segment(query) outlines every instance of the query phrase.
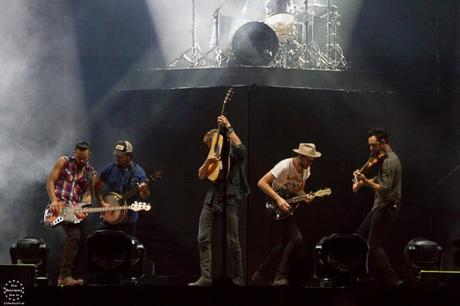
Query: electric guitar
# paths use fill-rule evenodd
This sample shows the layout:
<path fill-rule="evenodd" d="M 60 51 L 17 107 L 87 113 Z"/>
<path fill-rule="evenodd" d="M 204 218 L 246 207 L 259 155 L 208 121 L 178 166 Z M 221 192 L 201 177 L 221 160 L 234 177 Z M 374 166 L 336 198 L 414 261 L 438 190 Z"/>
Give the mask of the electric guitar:
<path fill-rule="evenodd" d="M 278 195 L 285 199 L 287 203 L 291 206 L 290 211 L 286 212 L 280 209 L 275 201 L 271 198 L 267 200 L 266 204 L 266 208 L 273 216 L 274 220 L 281 220 L 293 215 L 295 209 L 299 207 L 301 202 L 305 203 L 304 200 L 309 194 L 306 194 L 296 196 L 296 195 L 284 189 L 279 189 L 281 190 L 276 191 Z M 329 188 L 324 188 L 310 194 L 313 198 L 318 197 L 323 197 L 332 194 L 332 190 Z"/>
<path fill-rule="evenodd" d="M 221 154 L 223 143 L 224 138 L 221 134 L 221 125 L 219 125 L 216 132 L 213 136 L 208 157 L 214 157 L 218 160 L 214 163 L 208 166 L 208 179 L 213 182 L 216 181 L 223 166 L 223 163 L 221 159 Z M 229 88 L 223 102 L 223 104 L 220 115 L 224 114 L 226 104 L 230 101 L 235 91 L 233 88 Z"/>
<path fill-rule="evenodd" d="M 47 205 L 44 212 L 43 219 L 45 226 L 49 228 L 54 227 L 62 223 L 71 223 L 76 224 L 80 223 L 83 219 L 78 218 L 75 213 L 95 213 L 115 211 L 128 210 L 139 211 L 143 210 L 148 212 L 151 208 L 150 204 L 143 202 L 136 202 L 128 206 L 95 207 L 84 207 L 90 205 L 90 203 L 83 202 L 75 204 L 71 206 L 68 205 L 64 202 L 58 202 L 58 211 L 56 214 L 50 209 L 50 205 Z"/>

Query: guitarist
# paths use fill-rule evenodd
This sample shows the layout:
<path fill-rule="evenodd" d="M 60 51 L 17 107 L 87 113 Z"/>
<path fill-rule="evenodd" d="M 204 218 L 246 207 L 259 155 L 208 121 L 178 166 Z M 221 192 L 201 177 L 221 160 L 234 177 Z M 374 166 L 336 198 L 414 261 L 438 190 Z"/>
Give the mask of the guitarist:
<path fill-rule="evenodd" d="M 217 117 L 217 121 L 221 128 L 222 134 L 227 137 L 230 144 L 229 157 L 230 155 L 230 163 L 226 187 L 226 203 L 223 203 L 223 186 L 224 178 L 221 171 L 217 180 L 211 183 L 205 197 L 204 202 L 199 221 L 198 238 L 197 236 L 200 258 L 200 263 L 201 277 L 196 281 L 188 284 L 190 286 L 209 286 L 213 283 L 212 276 L 212 258 L 211 251 L 212 229 L 215 222 L 222 217 L 223 209 L 223 205 L 226 205 L 227 244 L 231 254 L 233 273 L 233 283 L 240 286 L 244 285 L 241 252 L 238 233 L 238 201 L 242 200 L 247 197 L 250 191 L 245 174 L 245 167 L 247 156 L 247 151 L 228 119 L 222 115 Z M 203 180 L 209 176 L 211 170 L 218 161 L 217 157 L 210 155 L 203 163 L 198 170 L 198 179 Z M 213 137 L 218 130 L 214 129 L 207 132 L 202 141 L 210 148 Z"/>
<path fill-rule="evenodd" d="M 80 142 L 76 144 L 73 157 L 63 156 L 58 159 L 50 173 L 47 180 L 47 192 L 51 203 L 50 208 L 54 214 L 60 213 L 59 202 L 63 202 L 67 205 L 84 202 L 91 202 L 95 173 L 94 168 L 90 166 L 88 162 L 90 157 L 90 145 L 86 142 Z M 63 257 L 58 278 L 58 286 L 71 286 L 83 284 L 83 279 L 79 278 L 73 278 L 72 273 L 75 268 L 84 266 L 84 251 L 82 250 L 88 233 L 87 223 L 85 220 L 77 224 L 67 224 L 61 223 L 62 227 L 66 234 L 67 239 L 64 245 Z M 76 216 L 80 219 L 87 217 L 83 214 L 76 212 Z"/>
<path fill-rule="evenodd" d="M 97 178 L 95 188 L 95 194 L 100 206 L 107 207 L 112 205 L 104 201 L 103 194 L 110 192 L 115 192 L 122 195 L 130 189 L 139 184 L 139 195 L 142 200 L 146 200 L 150 194 L 147 183 L 147 177 L 143 168 L 138 164 L 133 161 L 133 145 L 128 141 L 124 140 L 117 143 L 113 152 L 116 160 L 104 167 L 100 174 Z M 131 235 L 135 234 L 138 213 L 130 210 L 127 214 L 126 218 L 119 223 L 115 224 L 111 224 L 103 221 L 100 228 L 103 229 L 120 230 L 127 234 Z M 110 214 L 114 212 L 105 212 Z M 136 199 L 128 199 L 131 201 Z"/>
<path fill-rule="evenodd" d="M 304 189 L 306 181 L 311 175 L 310 167 L 314 160 L 321 156 L 313 143 L 300 143 L 298 149 L 292 149 L 297 155 L 294 157 L 282 160 L 277 164 L 259 180 L 258 186 L 265 194 L 273 199 L 282 211 L 288 212 L 291 207 L 284 198 L 277 193 L 281 188 L 290 193 L 298 195 L 305 194 Z M 288 265 L 290 256 L 294 248 L 302 242 L 302 235 L 293 217 L 289 217 L 284 219 L 277 221 L 281 236 L 281 240 L 279 244 L 275 246 L 263 262 L 259 266 L 253 275 L 251 280 L 254 285 L 267 285 L 270 283 L 268 275 L 271 266 L 277 258 L 281 256 L 281 260 L 272 283 L 273 286 L 284 286 L 289 285 L 288 274 Z M 305 201 L 309 203 L 313 201 L 313 195 L 306 195 Z"/>

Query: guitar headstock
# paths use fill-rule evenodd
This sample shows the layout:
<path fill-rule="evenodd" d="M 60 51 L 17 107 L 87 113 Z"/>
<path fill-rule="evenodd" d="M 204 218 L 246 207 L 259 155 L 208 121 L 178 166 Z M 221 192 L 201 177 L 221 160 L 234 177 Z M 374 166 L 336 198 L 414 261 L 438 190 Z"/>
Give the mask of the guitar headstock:
<path fill-rule="evenodd" d="M 148 177 L 148 181 L 150 182 L 155 181 L 160 178 L 161 178 L 161 171 L 158 170 L 156 171 Z"/>
<path fill-rule="evenodd" d="M 235 92 L 234 88 L 230 87 L 227 91 L 224 101 L 224 105 L 225 104 L 230 101 L 233 96 Z"/>
<path fill-rule="evenodd" d="M 327 196 L 331 194 L 332 194 L 332 192 L 331 188 L 324 188 L 319 190 L 314 193 L 315 197 L 320 197 Z"/>
<path fill-rule="evenodd" d="M 136 201 L 130 205 L 130 209 L 134 211 L 140 211 L 142 210 L 149 211 L 151 208 L 150 204 L 145 202 L 140 202 Z"/>

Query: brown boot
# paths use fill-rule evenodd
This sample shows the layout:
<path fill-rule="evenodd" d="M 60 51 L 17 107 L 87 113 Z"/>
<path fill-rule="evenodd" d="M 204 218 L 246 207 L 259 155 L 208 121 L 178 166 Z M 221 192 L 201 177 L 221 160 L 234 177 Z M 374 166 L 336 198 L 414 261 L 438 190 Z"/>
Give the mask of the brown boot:
<path fill-rule="evenodd" d="M 84 282 L 83 279 L 74 279 L 73 277 L 69 276 L 65 277 L 59 277 L 58 280 L 58 286 L 62 287 L 65 286 L 70 286 L 83 285 Z"/>

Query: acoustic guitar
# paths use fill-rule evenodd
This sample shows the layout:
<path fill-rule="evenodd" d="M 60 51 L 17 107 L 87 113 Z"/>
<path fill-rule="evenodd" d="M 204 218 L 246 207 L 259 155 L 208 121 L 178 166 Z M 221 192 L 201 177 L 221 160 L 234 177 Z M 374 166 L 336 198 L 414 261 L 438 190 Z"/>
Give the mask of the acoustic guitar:
<path fill-rule="evenodd" d="M 221 134 L 221 125 L 218 125 L 217 132 L 213 136 L 208 157 L 216 157 L 216 162 L 208 166 L 208 179 L 213 182 L 215 182 L 219 176 L 220 171 L 223 169 L 223 163 L 221 159 L 221 154 L 223 146 L 224 137 Z M 224 114 L 226 104 L 230 101 L 235 91 L 233 88 L 229 88 L 225 97 L 223 103 L 220 115 Z"/>

